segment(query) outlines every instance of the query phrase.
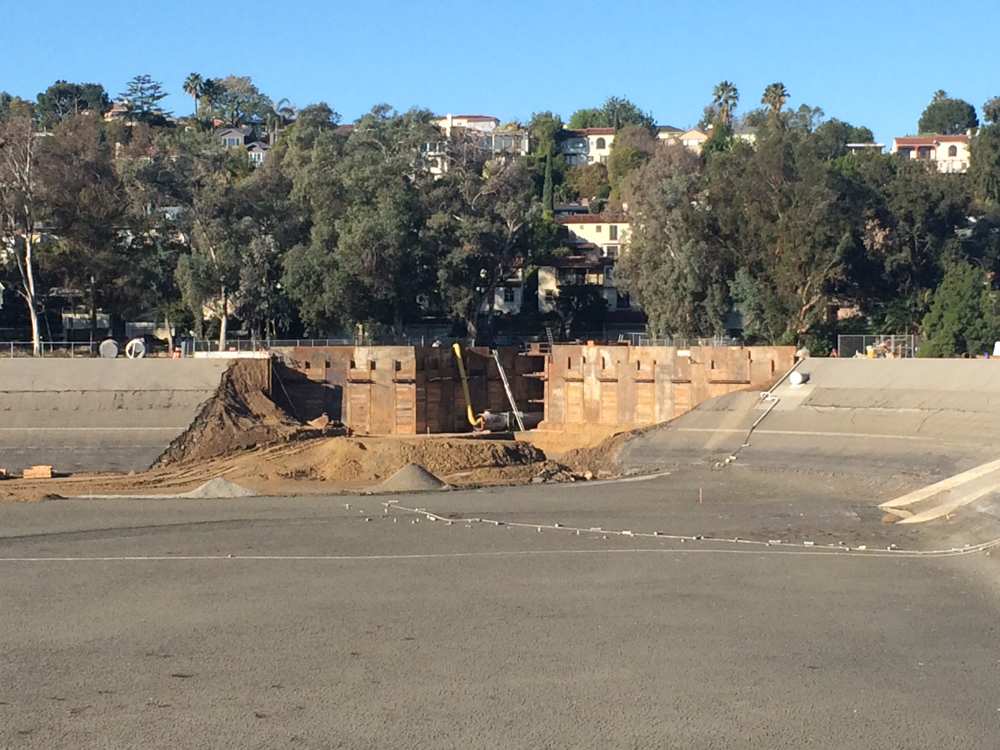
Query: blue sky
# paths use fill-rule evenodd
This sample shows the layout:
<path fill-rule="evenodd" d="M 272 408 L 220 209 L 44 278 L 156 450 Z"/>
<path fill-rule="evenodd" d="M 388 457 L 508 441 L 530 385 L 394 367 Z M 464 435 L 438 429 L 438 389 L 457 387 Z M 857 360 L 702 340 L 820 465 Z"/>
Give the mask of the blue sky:
<path fill-rule="evenodd" d="M 550 109 L 566 118 L 577 108 L 599 105 L 608 95 L 624 95 L 654 114 L 660 123 L 681 127 L 696 123 L 717 81 L 731 79 L 741 91 L 740 111 L 757 105 L 766 84 L 781 80 L 791 93 L 790 106 L 806 103 L 823 108 L 827 116 L 871 127 L 880 141 L 911 132 L 934 91 L 940 88 L 979 107 L 988 97 L 1000 95 L 995 55 L 1000 6 L 995 0 L 970 0 L 960 5 L 914 0 L 740 2 L 733 0 L 682 2 L 644 0 L 482 3 L 453 0 L 294 0 L 255 4 L 176 0 L 166 4 L 116 0 L 35 0 L 31 3 L 7 3 L 2 15 L 6 32 L 0 55 L 0 90 L 31 98 L 58 79 L 101 82 L 114 97 L 136 73 L 151 73 L 172 94 L 165 104 L 176 113 L 189 113 L 192 101 L 181 93 L 182 80 L 193 70 L 207 76 L 248 75 L 273 99 L 287 98 L 299 106 L 325 100 L 348 121 L 385 101 L 402 110 L 417 104 L 438 112 L 494 114 L 502 119 L 527 118 L 535 111 Z"/>

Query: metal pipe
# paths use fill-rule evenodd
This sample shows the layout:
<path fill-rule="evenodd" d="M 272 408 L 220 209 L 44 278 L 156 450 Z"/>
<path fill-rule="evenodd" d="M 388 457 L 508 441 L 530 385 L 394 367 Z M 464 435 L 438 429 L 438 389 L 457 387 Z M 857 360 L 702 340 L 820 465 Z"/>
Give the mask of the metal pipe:
<path fill-rule="evenodd" d="M 467 418 L 469 422 L 473 427 L 477 427 L 478 423 L 475 418 L 472 407 L 470 394 L 467 377 L 459 343 L 455 342 L 453 347 L 457 360 L 462 383 L 463 391 L 467 407 Z"/>

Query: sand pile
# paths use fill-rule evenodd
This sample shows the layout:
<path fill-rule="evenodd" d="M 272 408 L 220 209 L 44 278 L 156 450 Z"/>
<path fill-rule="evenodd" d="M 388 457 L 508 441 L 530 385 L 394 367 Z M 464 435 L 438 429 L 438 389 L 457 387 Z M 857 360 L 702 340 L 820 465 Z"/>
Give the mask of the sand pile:
<path fill-rule="evenodd" d="M 165 465 L 202 460 L 227 455 L 259 446 L 287 440 L 299 430 L 299 423 L 283 411 L 267 396 L 262 387 L 269 371 L 269 363 L 265 360 L 235 360 L 225 373 L 215 394 L 204 406 L 188 430 L 174 440 L 160 458 L 158 464 Z"/>
<path fill-rule="evenodd" d="M 221 481 L 236 482 L 241 493 L 256 491 L 264 495 L 326 494 L 335 491 L 361 489 L 384 482 L 408 464 L 414 464 L 450 485 L 491 484 L 529 481 L 543 470 L 555 466 L 533 445 L 520 441 L 424 436 L 386 436 L 358 438 L 336 437 L 286 441 L 204 460 L 156 466 L 149 470 L 124 474 L 81 474 L 48 480 L 11 479 L 0 483 L 0 502 L 19 500 L 39 500 L 52 495 L 75 496 L 119 495 L 132 496 L 242 496 L 214 489 Z M 188 494 L 189 489 L 212 480 L 211 494 Z M 194 492 L 207 493 L 205 487 Z"/>
<path fill-rule="evenodd" d="M 517 441 L 422 437 L 405 438 L 401 437 L 346 438 L 339 437 L 276 447 L 235 459 L 264 478 L 319 480 L 347 486 L 363 486 L 381 482 L 408 464 L 417 464 L 439 478 L 459 472 L 530 465 L 545 461 L 544 453 L 528 443 Z"/>
<path fill-rule="evenodd" d="M 253 497 L 262 494 L 219 477 L 206 482 L 196 489 L 174 496 L 180 498 L 205 499 Z"/>
<path fill-rule="evenodd" d="M 419 464 L 407 463 L 386 480 L 370 488 L 369 492 L 378 493 L 410 492 L 431 491 L 449 489 L 450 487 Z"/>
<path fill-rule="evenodd" d="M 629 431 L 613 434 L 594 447 L 572 450 L 560 455 L 559 462 L 575 472 L 582 473 L 589 471 L 596 476 L 602 476 L 619 473 L 617 460 L 622 448 L 627 441 L 644 430 Z"/>

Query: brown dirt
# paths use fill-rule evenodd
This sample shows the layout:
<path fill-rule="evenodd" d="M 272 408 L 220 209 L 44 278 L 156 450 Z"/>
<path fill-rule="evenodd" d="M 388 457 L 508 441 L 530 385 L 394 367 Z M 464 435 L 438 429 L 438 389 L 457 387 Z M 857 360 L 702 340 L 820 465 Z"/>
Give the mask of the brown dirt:
<path fill-rule="evenodd" d="M 618 433 L 626 432 L 636 428 L 634 424 L 567 425 L 560 429 L 547 429 L 544 422 L 540 427 L 524 434 L 524 438 L 539 448 L 550 458 L 558 458 L 564 454 L 583 449 L 597 447 L 608 438 Z"/>
<path fill-rule="evenodd" d="M 617 459 L 623 445 L 628 440 L 641 432 L 641 429 L 625 432 L 620 432 L 612 435 L 593 447 L 572 450 L 560 456 L 560 462 L 575 472 L 582 473 L 589 471 L 597 475 L 618 473 Z"/>
<path fill-rule="evenodd" d="M 158 461 L 163 465 L 171 465 L 228 455 L 259 446 L 290 440 L 301 431 L 301 425 L 276 405 L 260 387 L 260 360 L 236 360 L 224 374 L 215 395 L 206 403 L 190 427 L 170 444 Z"/>
<path fill-rule="evenodd" d="M 417 463 L 450 484 L 459 485 L 504 483 L 528 480 L 547 465 L 543 453 L 528 443 L 517 441 L 454 438 L 385 436 L 360 438 L 352 437 L 319 438 L 275 444 L 215 458 L 154 467 L 150 470 L 125 474 L 76 474 L 69 477 L 40 480 L 11 479 L 0 482 L 0 501 L 40 500 L 52 495 L 65 496 L 115 494 L 167 494 L 190 490 L 215 477 L 221 477 L 265 494 L 319 494 L 366 487 L 383 481 L 408 463 Z"/>

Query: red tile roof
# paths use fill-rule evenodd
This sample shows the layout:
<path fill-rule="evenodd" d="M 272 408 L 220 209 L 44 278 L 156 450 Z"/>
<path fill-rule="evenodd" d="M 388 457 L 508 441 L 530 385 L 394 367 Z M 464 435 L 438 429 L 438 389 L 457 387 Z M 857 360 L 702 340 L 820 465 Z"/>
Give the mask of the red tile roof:
<path fill-rule="evenodd" d="M 586 128 L 581 131 L 589 135 L 612 135 L 616 132 L 614 127 L 592 127 L 590 128 Z"/>
<path fill-rule="evenodd" d="M 607 223 L 627 223 L 627 219 L 617 218 L 613 218 L 608 215 L 587 213 L 589 214 L 580 214 L 554 217 L 555 223 L 560 224 L 586 223 L 590 224 Z"/>
<path fill-rule="evenodd" d="M 944 135 L 930 134 L 932 135 L 898 137 L 894 139 L 897 144 L 918 146 L 927 145 L 934 145 L 937 143 L 967 143 L 969 139 L 968 134 L 952 135 Z"/>

